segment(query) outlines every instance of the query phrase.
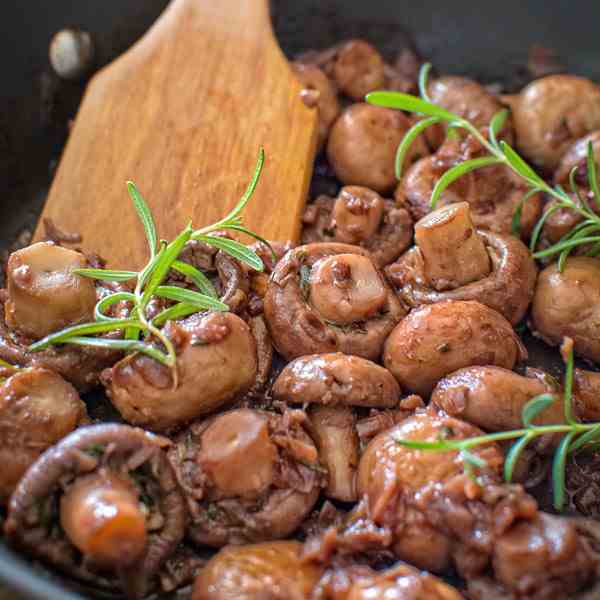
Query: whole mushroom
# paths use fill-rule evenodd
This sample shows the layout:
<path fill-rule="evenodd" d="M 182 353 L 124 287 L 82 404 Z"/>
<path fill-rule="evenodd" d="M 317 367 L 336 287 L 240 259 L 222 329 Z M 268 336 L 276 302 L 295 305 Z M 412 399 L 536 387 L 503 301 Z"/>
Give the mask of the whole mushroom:
<path fill-rule="evenodd" d="M 320 196 L 306 208 L 303 220 L 302 242 L 306 244 L 317 242 L 338 242 L 358 245 L 370 251 L 374 261 L 379 267 L 383 267 L 397 258 L 411 243 L 413 230 L 411 217 L 406 209 L 396 207 L 393 201 L 383 199 L 378 193 L 362 186 L 344 186 L 336 198 Z"/>
<path fill-rule="evenodd" d="M 322 482 L 322 469 L 319 464 L 317 449 L 303 427 L 303 423 L 292 414 L 282 416 L 275 413 L 251 409 L 234 409 L 204 421 L 192 424 L 181 436 L 169 456 L 185 492 L 192 520 L 186 533 L 196 544 L 220 547 L 229 544 L 243 544 L 283 538 L 294 532 L 313 507 L 318 498 Z"/>
<path fill-rule="evenodd" d="M 304 355 L 339 351 L 375 360 L 380 356 L 384 340 L 406 311 L 367 251 L 355 246 L 332 243 L 316 243 L 301 246 L 289 251 L 277 265 L 270 279 L 264 301 L 265 316 L 276 349 L 288 360 Z"/>
<path fill-rule="evenodd" d="M 333 67 L 333 75 L 336 83 L 340 90 L 355 101 L 362 101 L 369 92 L 382 88 L 385 82 L 384 60 L 378 50 L 366 41 L 359 39 L 353 39 L 344 43 L 337 49 L 337 53 Z"/>

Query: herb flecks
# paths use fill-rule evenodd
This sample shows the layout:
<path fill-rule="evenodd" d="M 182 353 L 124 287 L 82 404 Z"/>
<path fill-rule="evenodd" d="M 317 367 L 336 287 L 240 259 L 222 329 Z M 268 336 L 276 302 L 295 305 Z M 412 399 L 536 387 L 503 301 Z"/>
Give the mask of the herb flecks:
<path fill-rule="evenodd" d="M 504 165 L 521 177 L 530 188 L 523 197 L 514 214 L 512 225 L 513 234 L 519 235 L 522 206 L 535 194 L 543 192 L 556 201 L 547 207 L 533 230 L 530 240 L 530 249 L 536 259 L 558 256 L 558 268 L 562 273 L 567 257 L 577 248 L 589 245 L 586 254 L 592 256 L 600 255 L 600 216 L 593 211 L 589 202 L 593 201 L 600 211 L 600 188 L 592 143 L 588 143 L 586 164 L 590 191 L 590 201 L 579 189 L 576 182 L 577 166 L 572 171 L 569 178 L 572 195 L 568 194 L 560 185 L 550 186 L 506 141 L 497 139 L 509 115 L 509 110 L 502 110 L 495 114 L 490 122 L 487 137 L 474 125 L 466 119 L 432 103 L 427 95 L 427 77 L 432 65 L 428 63 L 422 67 L 419 79 L 421 98 L 397 92 L 378 91 L 367 94 L 367 102 L 379 106 L 407 111 L 424 116 L 405 135 L 397 150 L 395 163 L 397 179 L 401 178 L 403 162 L 412 144 L 428 127 L 440 123 L 446 124 L 449 132 L 464 131 L 477 140 L 487 155 L 464 161 L 452 167 L 441 176 L 434 187 L 431 197 L 431 207 L 435 207 L 444 190 L 463 175 L 481 168 L 497 165 Z M 572 210 L 582 217 L 582 221 L 553 245 L 536 251 L 544 224 L 551 215 L 561 209 Z"/>
<path fill-rule="evenodd" d="M 172 369 L 176 386 L 176 355 L 174 345 L 163 332 L 162 326 L 168 321 L 202 311 L 228 311 L 228 306 L 217 298 L 214 288 L 204 273 L 189 264 L 178 260 L 187 242 L 191 240 L 199 240 L 231 256 L 255 270 L 262 271 L 264 267 L 262 260 L 254 251 L 238 241 L 215 235 L 224 231 L 231 231 L 248 235 L 270 246 L 266 240 L 244 227 L 241 214 L 253 194 L 258 183 L 264 162 L 264 152 L 261 148 L 253 177 L 245 193 L 233 209 L 222 219 L 211 225 L 195 230 L 190 223 L 173 241 L 159 240 L 150 208 L 133 182 L 127 182 L 127 188 L 135 209 L 143 226 L 149 249 L 149 261 L 140 271 L 133 271 L 83 268 L 75 271 L 79 275 L 99 280 L 123 282 L 128 281 L 136 282 L 133 292 L 120 291 L 105 296 L 96 304 L 94 315 L 95 321 L 67 328 L 52 334 L 31 345 L 29 349 L 34 352 L 56 344 L 70 344 L 143 353 Z M 172 270 L 184 275 L 195 285 L 198 291 L 164 284 Z M 116 318 L 109 315 L 110 307 L 122 301 L 130 302 L 131 308 L 129 318 Z M 153 298 L 160 298 L 172 304 L 152 319 L 147 314 L 148 305 Z M 96 337 L 110 332 L 120 334 L 119 338 Z"/>

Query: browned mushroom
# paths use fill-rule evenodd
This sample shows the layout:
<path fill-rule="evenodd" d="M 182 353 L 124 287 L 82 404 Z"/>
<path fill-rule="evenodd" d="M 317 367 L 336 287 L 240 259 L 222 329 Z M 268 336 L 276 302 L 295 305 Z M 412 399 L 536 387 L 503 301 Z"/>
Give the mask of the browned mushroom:
<path fill-rule="evenodd" d="M 511 369 L 516 362 L 526 357 L 526 351 L 509 322 L 499 313 L 476 301 L 457 301 L 447 300 L 415 309 L 398 324 L 386 341 L 383 359 L 385 365 L 404 387 L 423 396 L 428 396 L 440 378 L 460 368 L 477 365 L 495 365 Z"/>
<path fill-rule="evenodd" d="M 102 424 L 79 429 L 45 452 L 26 473 L 11 498 L 5 531 L 11 542 L 69 575 L 105 588 L 120 589 L 130 598 L 142 598 L 150 588 L 160 566 L 183 539 L 186 517 L 184 500 L 163 449 L 170 444 L 167 440 L 124 425 Z"/>
<path fill-rule="evenodd" d="M 551 345 L 558 345 L 566 335 L 574 340 L 576 353 L 595 362 L 600 362 L 600 333 L 597 326 L 600 308 L 600 260 L 588 257 L 573 257 L 566 261 L 563 273 L 559 272 L 557 264 L 553 264 L 547 267 L 540 273 L 532 304 L 531 318 L 534 332 Z"/>
<path fill-rule="evenodd" d="M 305 89 L 315 94 L 315 101 L 319 117 L 319 147 L 322 147 L 328 136 L 331 127 L 340 112 L 340 108 L 335 87 L 328 77 L 317 65 L 297 62 L 292 65 L 295 72 Z"/>
<path fill-rule="evenodd" d="M 393 201 L 385 200 L 377 193 L 367 188 L 358 186 L 345 186 L 335 199 L 327 196 L 320 196 L 307 207 L 303 219 L 302 243 L 327 242 L 338 242 L 358 245 L 370 251 L 374 261 L 379 267 L 383 267 L 397 258 L 409 245 L 412 239 L 412 220 L 407 210 L 396 207 Z"/>
<path fill-rule="evenodd" d="M 415 227 L 416 246 L 403 255 L 400 260 L 387 267 L 386 273 L 403 301 L 413 307 L 445 300 L 476 300 L 500 312 L 513 324 L 518 323 L 523 317 L 533 297 L 537 271 L 534 261 L 527 247 L 518 238 L 484 231 L 475 231 L 470 221 L 468 203 L 456 203 L 434 211 L 417 223 Z"/>
<path fill-rule="evenodd" d="M 361 185 L 381 193 L 389 192 L 395 185 L 394 159 L 399 144 L 412 124 L 408 117 L 399 111 L 384 108 L 362 103 L 356 103 L 344 110 L 333 125 L 327 147 L 327 155 L 338 179 L 345 185 Z M 406 158 L 407 162 L 411 162 L 417 158 L 428 154 L 424 141 L 420 138 L 411 148 Z"/>
<path fill-rule="evenodd" d="M 303 413 L 288 413 L 283 416 L 270 412 L 248 409 L 236 409 L 202 422 L 194 423 L 181 435 L 177 444 L 168 454 L 187 498 L 192 521 L 186 533 L 197 544 L 219 547 L 229 543 L 240 544 L 283 538 L 291 534 L 312 509 L 318 497 L 323 477 L 316 447 L 304 429 L 299 415 L 306 419 Z"/>
<path fill-rule="evenodd" d="M 529 190 L 528 186 L 506 166 L 500 165 L 482 168 L 464 175 L 458 179 L 443 192 L 438 202 L 438 207 L 457 202 L 465 201 L 469 203 L 473 221 L 477 229 L 482 229 L 503 234 L 511 234 L 514 213 L 524 196 Z M 466 139 L 448 139 L 434 155 L 420 159 L 407 169 L 395 192 L 395 197 L 398 205 L 407 208 L 416 222 L 431 211 L 431 196 L 436 183 L 446 171 L 457 164 L 482 155 L 482 149 L 478 141 L 469 135 Z M 528 237 L 539 218 L 542 206 L 542 194 L 533 194 L 522 207 L 520 222 L 521 237 Z"/>
<path fill-rule="evenodd" d="M 354 39 L 346 42 L 338 48 L 336 59 L 333 65 L 333 75 L 338 86 L 342 92 L 354 100 L 361 102 L 368 93 L 382 87 L 385 81 L 384 62 L 380 53 L 370 44 L 364 40 Z"/>
<path fill-rule="evenodd" d="M 241 396 L 255 383 L 257 372 L 256 344 L 249 327 L 241 318 L 231 313 L 195 314 L 180 322 L 169 322 L 164 331 L 176 346 L 177 356 L 177 381 L 175 385 L 170 369 L 146 355 L 128 355 L 102 377 L 111 401 L 127 422 L 160 431 L 172 428 L 213 411 Z"/>
<path fill-rule="evenodd" d="M 593 421 L 600 421 L 600 373 L 581 369 L 575 369 L 574 374 L 574 388 L 582 419 Z"/>
<path fill-rule="evenodd" d="M 384 340 L 405 312 L 383 275 L 375 265 L 367 251 L 355 246 L 331 243 L 303 245 L 289 251 L 276 267 L 271 277 L 265 298 L 265 315 L 276 349 L 287 359 L 310 354 L 339 351 L 375 360 L 380 356 Z"/>
<path fill-rule="evenodd" d="M 594 157 L 596 164 L 600 163 L 600 130 L 596 130 L 574 142 L 563 155 L 554 174 L 554 183 L 564 185 L 569 183 L 570 174 L 572 170 L 576 168 L 575 178 L 577 183 L 585 188 L 589 187 L 587 164 L 588 145 L 592 142 L 592 148 Z"/>
<path fill-rule="evenodd" d="M 458 76 L 444 76 L 430 82 L 428 86 L 428 95 L 433 103 L 469 121 L 475 126 L 480 129 L 488 126 L 493 116 L 505 108 L 497 97 L 492 94 L 484 87 L 472 79 Z M 443 143 L 445 135 L 445 127 L 437 126 L 429 129 L 427 133 L 428 140 L 432 146 L 437 148 Z M 512 141 L 513 129 L 510 117 L 505 123 L 502 132 L 502 136 Z"/>
<path fill-rule="evenodd" d="M 72 385 L 53 372 L 42 368 L 24 368 L 16 371 L 0 384 L 0 465 L 0 505 L 5 502 L 24 473 L 43 451 L 59 441 L 86 419 L 86 409 L 77 392 Z"/>
<path fill-rule="evenodd" d="M 238 547 L 232 546 L 223 549 L 211 559 L 196 579 L 192 594 L 192 600 L 259 600 L 306 600 L 310 597 L 322 574 L 324 568 L 314 563 L 303 563 L 301 559 L 302 545 L 296 541 L 276 541 Z"/>
<path fill-rule="evenodd" d="M 524 156 L 539 166 L 549 170 L 555 169 L 563 156 L 573 142 L 600 127 L 600 88 L 590 80 L 572 75 L 550 75 L 529 84 L 516 96 L 505 99 L 511 105 L 517 140 L 517 146 Z"/>

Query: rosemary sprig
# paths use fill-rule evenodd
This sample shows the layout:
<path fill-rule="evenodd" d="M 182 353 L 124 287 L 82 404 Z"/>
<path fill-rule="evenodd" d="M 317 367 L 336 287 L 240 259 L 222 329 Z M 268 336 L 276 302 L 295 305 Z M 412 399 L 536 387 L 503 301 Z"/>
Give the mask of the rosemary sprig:
<path fill-rule="evenodd" d="M 581 423 L 573 417 L 573 400 L 572 396 L 574 359 L 572 340 L 566 338 L 561 349 L 566 365 L 563 405 L 564 415 L 564 423 L 540 426 L 533 424 L 533 420 L 556 400 L 553 394 L 545 393 L 534 397 L 523 407 L 521 417 L 523 429 L 504 431 L 458 440 L 441 439 L 433 442 L 396 439 L 397 443 L 403 446 L 416 449 L 442 452 L 459 451 L 467 473 L 472 473 L 474 468 L 483 468 L 487 465 L 484 460 L 469 451 L 474 448 L 505 440 L 516 440 L 507 453 L 504 462 L 504 479 L 508 482 L 512 481 L 515 466 L 524 449 L 535 439 L 541 436 L 551 434 L 560 434 L 564 436 L 555 451 L 552 472 L 554 507 L 558 510 L 563 509 L 565 497 L 565 469 L 568 455 L 583 449 L 600 440 L 600 423 Z"/>
<path fill-rule="evenodd" d="M 571 173 L 570 184 L 575 200 L 559 185 L 551 186 L 508 144 L 498 138 L 509 114 L 509 110 L 501 110 L 491 119 L 487 137 L 470 121 L 432 103 L 427 94 L 427 78 L 432 65 L 427 63 L 422 66 L 419 78 L 420 97 L 396 92 L 378 91 L 367 94 L 366 101 L 378 106 L 411 112 L 426 117 L 417 122 L 405 135 L 397 150 L 395 162 L 396 175 L 399 180 L 402 175 L 402 166 L 410 146 L 428 127 L 440 123 L 446 123 L 449 133 L 463 130 L 474 137 L 487 152 L 487 156 L 477 157 L 455 165 L 443 174 L 434 187 L 431 197 L 431 207 L 435 207 L 443 191 L 462 175 L 491 165 L 504 165 L 521 177 L 530 188 L 515 211 L 512 225 L 513 233 L 518 235 L 523 204 L 536 193 L 542 192 L 555 199 L 555 204 L 546 209 L 533 231 L 530 241 L 530 249 L 536 259 L 559 255 L 559 270 L 563 270 L 566 259 L 575 248 L 588 244 L 593 244 L 586 254 L 593 256 L 600 254 L 600 216 L 595 213 L 577 186 L 575 180 L 576 167 Z M 579 231 L 568 233 L 552 246 L 536 251 L 543 226 L 547 219 L 559 209 L 573 210 L 583 218 Z M 588 146 L 587 159 L 588 181 L 592 198 L 600 210 L 600 187 L 598 181 L 597 166 L 594 159 L 591 141 Z"/>
<path fill-rule="evenodd" d="M 144 353 L 173 370 L 175 386 L 177 381 L 175 348 L 161 328 L 168 321 L 206 310 L 227 311 L 229 306 L 219 300 L 215 289 L 206 275 L 192 265 L 178 259 L 186 243 L 191 240 L 199 240 L 230 255 L 255 270 L 262 271 L 264 267 L 262 260 L 254 251 L 237 241 L 220 237 L 215 233 L 228 230 L 244 233 L 267 244 L 266 240 L 244 227 L 241 214 L 253 194 L 258 183 L 264 162 L 264 153 L 261 148 L 253 177 L 244 195 L 227 216 L 213 224 L 199 229 L 194 229 L 190 223 L 172 242 L 159 240 L 151 210 L 134 183 L 127 182 L 128 191 L 144 229 L 150 256 L 147 264 L 139 271 L 82 268 L 74 271 L 80 275 L 98 280 L 122 282 L 129 281 L 136 282 L 132 292 L 120 291 L 107 295 L 96 303 L 94 314 L 95 321 L 67 328 L 49 335 L 31 345 L 28 350 L 36 352 L 57 344 L 71 344 Z M 189 279 L 199 290 L 195 291 L 163 283 L 171 271 L 175 271 Z M 174 303 L 152 319 L 148 318 L 147 309 L 152 298 L 161 298 Z M 125 319 L 112 317 L 106 313 L 117 302 L 129 302 L 131 306 L 130 316 Z M 96 336 L 111 332 L 119 332 L 122 339 L 110 339 Z"/>

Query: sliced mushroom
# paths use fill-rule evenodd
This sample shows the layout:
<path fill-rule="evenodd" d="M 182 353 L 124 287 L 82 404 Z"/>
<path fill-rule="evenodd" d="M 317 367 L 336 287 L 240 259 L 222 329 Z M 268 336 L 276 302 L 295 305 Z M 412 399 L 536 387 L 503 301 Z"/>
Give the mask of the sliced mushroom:
<path fill-rule="evenodd" d="M 8 326 L 33 339 L 38 339 L 67 326 L 93 320 L 93 314 L 96 301 L 96 289 L 93 280 L 73 272 L 77 269 L 87 267 L 87 261 L 84 255 L 49 242 L 40 242 L 12 253 L 9 258 L 7 266 L 7 283 L 8 299 L 5 304 L 5 318 Z"/>
<path fill-rule="evenodd" d="M 294 71 L 306 90 L 314 92 L 316 105 L 319 117 L 319 147 L 323 146 L 329 134 L 330 128 L 340 112 L 340 107 L 337 96 L 337 90 L 325 73 L 316 64 L 310 64 L 297 62 L 292 65 Z"/>
<path fill-rule="evenodd" d="M 270 412 L 248 409 L 236 409 L 219 415 L 206 421 L 194 424 L 180 436 L 178 443 L 169 453 L 169 458 L 177 471 L 179 480 L 185 492 L 191 516 L 191 523 L 186 533 L 197 544 L 219 547 L 228 544 L 242 544 L 284 538 L 295 530 L 312 509 L 318 497 L 323 478 L 316 447 L 294 414 L 281 416 Z"/>
<path fill-rule="evenodd" d="M 168 367 L 145 355 L 129 355 L 117 363 L 103 378 L 111 401 L 127 422 L 160 431 L 172 428 L 214 411 L 244 394 L 255 383 L 257 372 L 256 343 L 248 326 L 242 319 L 231 313 L 209 313 L 194 315 L 180 322 L 170 322 L 163 330 L 176 346 L 177 356 L 177 383 L 174 384 L 172 373 Z"/>
<path fill-rule="evenodd" d="M 525 87 L 517 96 L 507 99 L 511 107 L 517 139 L 517 146 L 524 156 L 546 170 L 554 170 L 565 153 L 576 140 L 593 131 L 600 128 L 600 87 L 590 80 L 572 75 L 551 75 L 534 81 Z"/>
<path fill-rule="evenodd" d="M 356 103 L 344 110 L 333 125 L 327 147 L 327 156 L 339 180 L 345 185 L 356 185 L 365 186 L 379 193 L 386 193 L 395 186 L 394 158 L 399 144 L 412 124 L 408 117 L 399 111 L 392 110 L 363 103 Z M 419 157 L 428 154 L 424 141 L 419 138 L 411 148 L 406 158 L 407 164 Z"/>
<path fill-rule="evenodd" d="M 287 359 L 310 354 L 339 351 L 375 360 L 380 356 L 384 340 L 405 311 L 367 251 L 358 247 L 342 244 L 324 243 L 300 246 L 288 252 L 278 264 L 271 277 L 265 298 L 265 315 L 276 349 Z"/>
<path fill-rule="evenodd" d="M 191 600 L 278 600 L 286 599 L 293 600 L 304 600 L 309 598 L 321 576 L 323 568 L 315 564 L 302 561 L 302 545 L 296 541 L 279 541 L 248 545 L 240 547 L 230 546 L 222 550 L 211 559 L 200 573 L 195 582 Z"/>
<path fill-rule="evenodd" d="M 44 450 L 56 443 L 72 431 L 86 419 L 86 408 L 74 387 L 52 371 L 41 368 L 18 369 L 0 384 L 0 462 L 3 466 L 0 472 L 0 505 L 6 501 L 22 476 Z"/>
<path fill-rule="evenodd" d="M 5 532 L 12 543 L 69 575 L 105 588 L 122 590 L 128 598 L 136 599 L 144 597 L 161 565 L 183 539 L 186 517 L 184 500 L 163 450 L 169 444 L 167 440 L 124 425 L 102 424 L 79 429 L 45 452 L 26 473 L 11 498 Z"/>
<path fill-rule="evenodd" d="M 526 357 L 526 351 L 509 322 L 499 313 L 476 301 L 458 301 L 447 300 L 415 309 L 398 324 L 386 341 L 383 358 L 385 366 L 390 370 L 403 387 L 423 396 L 428 396 L 440 378 L 460 368 L 478 365 L 494 365 L 511 369 L 516 362 Z"/>
<path fill-rule="evenodd" d="M 409 246 L 412 239 L 412 220 L 407 210 L 395 207 L 392 201 L 383 199 L 379 194 L 367 188 L 358 186 L 345 186 L 335 199 L 327 196 L 320 196 L 307 207 L 303 221 L 302 243 L 327 242 L 337 242 L 355 244 L 369 250 L 377 266 L 382 267 L 396 259 Z"/>
<path fill-rule="evenodd" d="M 364 40 L 354 39 L 346 42 L 339 47 L 333 67 L 333 75 L 340 90 L 355 101 L 362 101 L 369 92 L 382 88 L 385 82 L 384 63 L 383 58 L 376 48 Z"/>
<path fill-rule="evenodd" d="M 588 257 L 573 257 L 566 261 L 564 269 L 560 274 L 556 263 L 546 267 L 539 275 L 531 310 L 532 325 L 534 332 L 551 345 L 559 345 L 564 337 L 569 337 L 574 340 L 576 353 L 595 362 L 600 362 L 600 332 L 597 326 L 600 308 L 600 260 Z"/>
<path fill-rule="evenodd" d="M 476 300 L 503 314 L 512 324 L 518 323 L 523 317 L 533 297 L 537 271 L 534 261 L 527 247 L 517 238 L 484 231 L 473 231 L 469 223 L 462 220 L 446 219 L 446 211 L 467 205 L 463 204 L 453 204 L 424 217 L 426 225 L 433 219 L 433 227 L 423 226 L 421 221 L 417 225 L 416 246 L 403 255 L 399 260 L 386 268 L 387 275 L 403 302 L 412 307 L 435 303 L 444 300 Z M 441 213 L 443 222 L 439 226 L 437 216 Z M 470 279 L 471 283 L 459 284 Z M 491 266 L 491 272 L 485 270 Z M 471 280 L 479 275 L 479 279 Z"/>

